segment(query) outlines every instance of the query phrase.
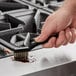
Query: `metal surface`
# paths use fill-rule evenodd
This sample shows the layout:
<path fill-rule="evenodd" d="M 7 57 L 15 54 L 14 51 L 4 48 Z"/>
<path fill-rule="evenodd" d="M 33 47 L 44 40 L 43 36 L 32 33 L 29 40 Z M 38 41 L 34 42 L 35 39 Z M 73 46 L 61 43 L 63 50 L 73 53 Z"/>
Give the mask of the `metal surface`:
<path fill-rule="evenodd" d="M 3 11 L 15 10 L 16 9 L 24 8 L 28 9 L 28 6 L 24 6 L 18 3 L 8 2 L 0 2 L 0 10 Z"/>
<path fill-rule="evenodd" d="M 26 0 L 27 1 L 23 0 L 13 0 L 20 3 L 24 5 L 28 4 L 29 5 L 38 9 L 41 9 L 50 13 L 54 12 L 52 11 L 54 10 L 50 10 L 47 8 L 48 9 L 41 7 L 43 6 L 40 6 L 34 3 L 33 4 L 30 2 Z"/>
<path fill-rule="evenodd" d="M 65 47 L 66 46 L 58 48 L 54 49 L 56 48 L 48 49 L 43 49 L 34 51 L 29 53 L 29 56 L 30 62 L 25 63 L 14 61 L 11 59 L 11 57 L 3 59 L 0 60 L 0 69 L 1 67 L 0 71 L 0 75 L 3 76 L 23 76 L 21 75 L 26 76 L 72 76 L 76 74 L 76 49 L 75 51 L 76 47 L 76 44 L 75 44 L 70 45 L 72 44 L 68 45 Z M 33 62 L 30 61 L 34 60 L 33 61 Z"/>

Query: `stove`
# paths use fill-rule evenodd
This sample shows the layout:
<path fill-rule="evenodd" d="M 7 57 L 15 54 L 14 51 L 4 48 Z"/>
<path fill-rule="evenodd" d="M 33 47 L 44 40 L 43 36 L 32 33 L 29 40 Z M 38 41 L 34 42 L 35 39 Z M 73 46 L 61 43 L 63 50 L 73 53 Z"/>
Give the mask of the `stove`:
<path fill-rule="evenodd" d="M 5 0 L 0 2 L 0 28 L 1 26 L 0 33 L 0 44 L 5 47 L 11 49 L 12 51 L 16 50 L 17 52 L 19 49 L 19 48 L 23 49 L 22 45 L 26 37 L 26 35 L 29 31 L 30 34 L 37 34 L 39 35 L 41 31 L 41 29 L 47 17 L 61 7 L 63 1 L 58 2 L 57 0 L 7 0 L 9 1 Z M 64 47 L 63 46 L 59 48 L 43 49 L 33 51 L 29 51 L 29 58 L 28 56 L 29 62 L 23 63 L 25 62 L 21 62 L 15 61 L 12 59 L 11 58 L 13 55 L 14 54 L 8 55 L 4 52 L 1 51 L 0 60 L 0 69 L 1 67 L 0 74 L 2 76 L 43 76 L 41 75 L 46 76 L 76 76 L 76 54 L 75 50 L 76 48 L 76 44 L 70 45 L 70 44 Z"/>

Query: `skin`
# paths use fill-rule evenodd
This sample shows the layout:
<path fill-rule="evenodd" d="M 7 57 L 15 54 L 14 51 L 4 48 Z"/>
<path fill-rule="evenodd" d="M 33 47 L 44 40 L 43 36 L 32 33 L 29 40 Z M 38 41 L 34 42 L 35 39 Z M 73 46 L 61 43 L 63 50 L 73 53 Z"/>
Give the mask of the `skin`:
<path fill-rule="evenodd" d="M 44 48 L 47 48 L 58 47 L 62 45 L 65 45 L 69 43 L 74 43 L 76 39 L 76 0 L 65 0 L 64 3 L 60 9 L 59 9 L 47 18 L 44 25 L 43 24 L 42 30 L 40 36 L 39 36 L 36 38 L 35 39 L 36 42 L 44 42 L 49 37 L 53 34 L 59 33 L 57 34 L 59 34 L 58 37 L 53 37 L 49 38 L 48 42 L 47 42 L 44 44 L 43 45 Z"/>

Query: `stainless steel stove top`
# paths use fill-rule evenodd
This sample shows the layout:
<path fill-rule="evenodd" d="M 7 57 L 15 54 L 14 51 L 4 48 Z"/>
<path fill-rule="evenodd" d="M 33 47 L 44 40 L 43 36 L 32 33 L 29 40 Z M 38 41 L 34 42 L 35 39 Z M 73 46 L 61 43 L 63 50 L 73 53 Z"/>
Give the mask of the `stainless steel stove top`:
<path fill-rule="evenodd" d="M 30 62 L 25 63 L 14 61 L 11 59 L 11 56 L 5 54 L 1 55 L 3 56 L 1 60 L 0 58 L 0 75 L 3 76 L 76 76 L 76 53 L 75 48 L 76 50 L 76 44 L 70 44 L 64 47 L 63 46 L 59 48 L 55 48 L 45 49 L 38 50 L 30 52 L 29 51 L 29 56 Z M 9 24 L 10 22 L 10 25 L 8 25 L 12 31 L 12 28 L 14 31 L 15 27 L 17 30 L 19 26 L 19 24 L 23 24 L 25 28 L 24 32 L 39 33 L 41 32 L 42 25 L 47 17 L 48 16 L 58 9 L 62 4 L 64 2 L 58 2 L 55 0 L 44 0 L 46 1 L 42 0 L 13 0 L 12 3 L 12 4 L 10 3 L 7 4 L 5 1 L 5 3 L 3 2 L 2 6 L 1 4 L 0 7 L 1 13 L 0 22 L 3 23 L 7 23 Z M 12 37 L 10 32 L 10 36 L 9 34 L 9 29 L 6 31 L 8 31 L 7 35 L 3 36 L 0 35 L 0 41 L 1 39 L 5 42 L 2 44 L 7 43 L 4 45 L 10 44 L 10 43 L 11 38 L 9 37 Z M 2 30 L 1 32 L 0 30 L 0 33 L 5 34 L 4 31 L 6 30 Z M 15 34 L 16 31 L 15 30 L 13 34 Z M 8 5 L 9 5 L 11 4 L 11 6 L 8 7 Z M 10 0 L 9 2 L 11 2 Z M 15 7 L 16 5 L 16 9 Z M 15 6 L 12 6 L 13 5 Z M 7 57 L 8 56 L 10 57 Z M 5 4 L 4 6 L 3 3 L 4 5 Z"/>

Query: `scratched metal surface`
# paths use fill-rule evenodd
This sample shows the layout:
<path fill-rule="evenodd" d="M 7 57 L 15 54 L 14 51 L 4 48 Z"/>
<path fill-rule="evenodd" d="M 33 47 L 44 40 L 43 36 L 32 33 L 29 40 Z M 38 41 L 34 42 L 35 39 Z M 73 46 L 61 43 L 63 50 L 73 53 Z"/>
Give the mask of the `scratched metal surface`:
<path fill-rule="evenodd" d="M 76 61 L 75 63 L 76 59 L 76 49 L 75 51 L 76 47 L 76 44 L 71 44 L 73 45 L 68 45 L 64 47 L 63 46 L 59 48 L 46 49 L 42 49 L 30 52 L 29 55 L 29 56 L 33 58 L 30 58 L 35 61 L 33 62 L 29 62 L 25 63 L 14 61 L 10 58 L 12 57 L 5 58 L 0 60 L 0 76 L 23 76 L 21 75 L 28 76 L 47 76 L 45 75 L 50 76 L 70 76 L 75 75 L 76 71 Z"/>

